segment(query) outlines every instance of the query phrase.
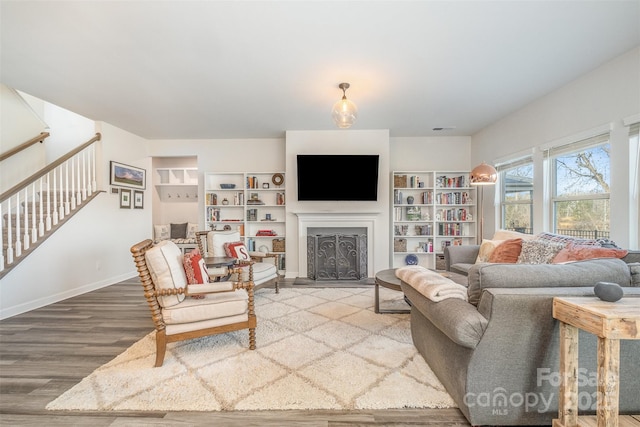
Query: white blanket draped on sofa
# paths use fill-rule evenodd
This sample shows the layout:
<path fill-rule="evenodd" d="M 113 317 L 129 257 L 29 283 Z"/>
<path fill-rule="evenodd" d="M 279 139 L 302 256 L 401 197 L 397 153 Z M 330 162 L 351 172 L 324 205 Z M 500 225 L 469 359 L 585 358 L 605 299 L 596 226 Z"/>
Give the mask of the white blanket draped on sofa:
<path fill-rule="evenodd" d="M 455 298 L 467 301 L 467 290 L 464 286 L 460 285 L 436 272 L 425 268 L 421 266 L 407 266 L 398 268 L 395 273 L 398 278 L 411 286 L 423 295 L 432 301 L 437 302 L 450 298 Z"/>

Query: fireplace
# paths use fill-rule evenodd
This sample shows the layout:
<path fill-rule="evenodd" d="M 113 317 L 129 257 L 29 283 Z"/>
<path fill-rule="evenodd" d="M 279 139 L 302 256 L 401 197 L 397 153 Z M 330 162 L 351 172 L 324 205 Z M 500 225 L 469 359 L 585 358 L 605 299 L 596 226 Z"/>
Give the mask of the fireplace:
<path fill-rule="evenodd" d="M 367 234 L 349 233 L 321 232 L 317 234 L 308 234 L 307 239 L 307 277 L 316 281 L 329 280 L 360 280 L 367 277 Z"/>
<path fill-rule="evenodd" d="M 384 238 L 384 234 L 377 233 L 380 212 L 294 212 L 298 219 L 298 268 L 297 277 L 309 278 L 308 269 L 307 237 L 319 234 L 329 234 L 366 235 L 364 239 L 360 240 L 362 261 L 360 273 L 361 277 L 370 278 L 374 277 L 375 271 L 386 268 L 386 258 L 381 257 L 384 253 L 379 247 L 376 251 L 376 245 L 388 245 L 388 240 L 383 243 L 377 240 L 376 236 Z"/>

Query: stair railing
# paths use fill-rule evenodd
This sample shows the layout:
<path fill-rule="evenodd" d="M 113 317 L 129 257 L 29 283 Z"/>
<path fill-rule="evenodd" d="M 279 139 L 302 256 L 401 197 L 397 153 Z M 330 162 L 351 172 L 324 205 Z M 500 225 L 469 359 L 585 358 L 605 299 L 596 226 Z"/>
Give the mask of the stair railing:
<path fill-rule="evenodd" d="M 16 154 L 36 143 L 40 142 L 41 144 L 45 139 L 50 136 L 50 132 L 41 132 L 39 135 L 23 143 L 4 153 L 0 154 L 0 161 L 7 159 Z"/>
<path fill-rule="evenodd" d="M 35 243 L 80 205 L 97 190 L 96 177 L 96 143 L 102 139 L 99 132 L 96 136 L 14 186 L 0 195 L 0 233 L 2 237 L 2 245 L 0 249 L 0 273 L 13 264 Z"/>

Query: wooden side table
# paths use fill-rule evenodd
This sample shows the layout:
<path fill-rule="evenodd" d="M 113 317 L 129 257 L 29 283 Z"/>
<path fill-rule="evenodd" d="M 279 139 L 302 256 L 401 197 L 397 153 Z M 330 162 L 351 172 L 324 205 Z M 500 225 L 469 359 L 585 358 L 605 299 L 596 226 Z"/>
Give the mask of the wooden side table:
<path fill-rule="evenodd" d="M 379 292 L 379 286 L 380 286 L 397 291 L 401 291 L 401 281 L 395 275 L 395 269 L 386 269 L 375 274 L 375 284 L 374 307 L 375 313 L 410 313 L 410 308 L 406 309 L 380 309 Z"/>
<path fill-rule="evenodd" d="M 615 303 L 605 302 L 595 297 L 578 297 L 570 298 L 556 297 L 553 301 L 553 317 L 560 321 L 560 372 L 561 380 L 559 400 L 559 418 L 553 420 L 553 427 L 574 427 L 593 424 L 582 423 L 578 418 L 578 330 L 581 329 L 598 336 L 597 363 L 597 427 L 619 427 L 618 405 L 619 391 L 619 356 L 621 339 L 640 340 L 640 297 L 626 297 Z"/>

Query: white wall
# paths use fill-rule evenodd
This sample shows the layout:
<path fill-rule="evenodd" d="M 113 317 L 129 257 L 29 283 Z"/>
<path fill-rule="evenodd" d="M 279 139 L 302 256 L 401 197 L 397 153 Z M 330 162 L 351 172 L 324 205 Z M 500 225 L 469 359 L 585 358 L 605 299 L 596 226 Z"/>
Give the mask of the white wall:
<path fill-rule="evenodd" d="M 107 192 L 99 195 L 44 242 L 30 255 L 0 280 L 0 318 L 8 317 L 124 280 L 137 274 L 129 249 L 134 244 L 150 236 L 151 209 L 119 209 L 119 197 Z M 95 130 L 101 132 L 103 136 L 97 162 L 104 169 L 98 184 L 99 189 L 107 189 L 109 180 L 109 160 L 114 160 L 149 170 L 150 164 L 145 140 L 107 124 L 101 122 Z M 149 200 L 150 191 L 147 185 L 144 199 Z"/>
<path fill-rule="evenodd" d="M 640 113 L 640 46 L 515 112 L 472 136 L 471 164 L 475 165 L 484 160 L 490 162 L 546 144 L 550 142 L 581 133 L 605 125 L 611 125 L 611 238 L 621 246 L 628 248 L 630 223 L 629 206 L 630 182 L 628 162 L 629 144 L 627 132 L 622 123 L 622 119 Z M 543 203 L 541 154 L 538 150 L 534 155 L 537 162 L 535 172 L 534 231 L 541 232 L 547 213 L 542 209 Z M 494 211 L 488 202 L 495 198 L 494 187 L 488 187 L 485 196 L 485 234 L 491 235 L 496 227 Z"/>

